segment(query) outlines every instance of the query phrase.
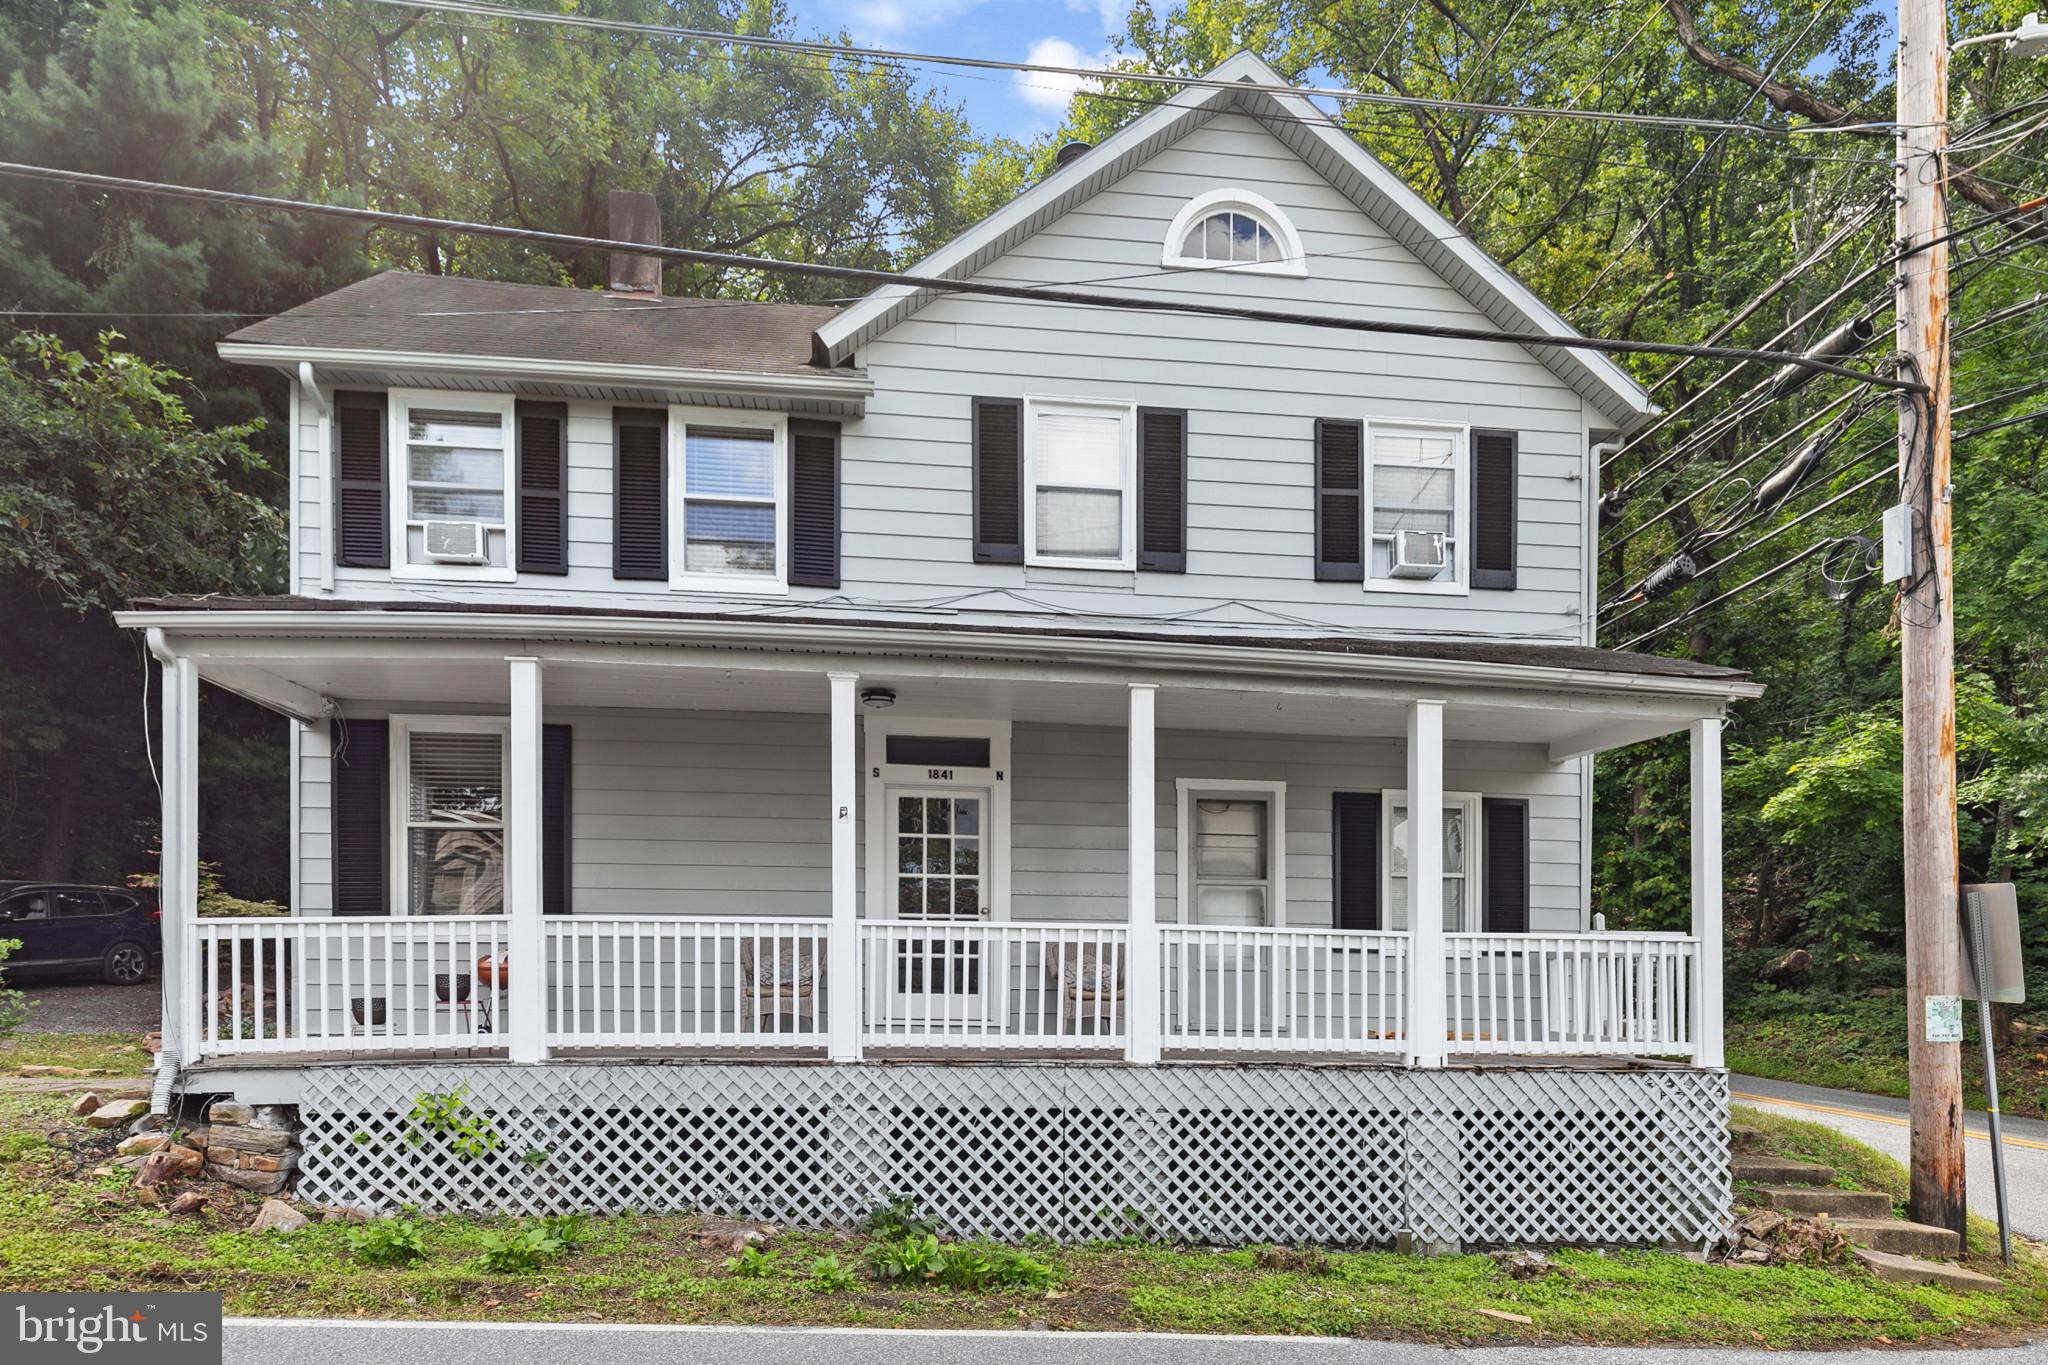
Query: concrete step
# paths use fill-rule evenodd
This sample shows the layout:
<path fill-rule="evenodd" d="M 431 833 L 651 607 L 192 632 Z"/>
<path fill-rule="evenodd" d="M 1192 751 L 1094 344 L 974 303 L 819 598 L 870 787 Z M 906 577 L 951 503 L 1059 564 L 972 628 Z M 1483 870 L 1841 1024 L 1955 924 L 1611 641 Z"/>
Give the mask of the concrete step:
<path fill-rule="evenodd" d="M 1990 1276 L 1960 1266 L 1858 1246 L 1852 1255 L 1879 1279 L 1895 1283 L 1934 1284 L 1958 1292 L 1996 1291 L 2002 1287 L 2001 1282 Z"/>
<path fill-rule="evenodd" d="M 1760 1153 L 1766 1144 L 1766 1134 L 1761 1130 L 1753 1127 L 1732 1123 L 1729 1128 L 1732 1151 L 1738 1154 Z"/>
<path fill-rule="evenodd" d="M 1785 1185 L 1796 1184 L 1831 1186 L 1836 1174 L 1831 1167 L 1765 1155 L 1739 1154 L 1731 1158 L 1731 1175 L 1734 1180 L 1762 1184 Z"/>
<path fill-rule="evenodd" d="M 1950 1229 L 1889 1218 L 1850 1218 L 1833 1220 L 1833 1225 L 1855 1245 L 1902 1255 L 1938 1258 L 1954 1257 L 1960 1251 L 1960 1238 Z"/>
<path fill-rule="evenodd" d="M 1754 1191 L 1756 1200 L 1765 1207 L 1809 1217 L 1822 1213 L 1834 1219 L 1887 1219 L 1893 1214 L 1893 1201 L 1883 1192 L 1842 1190 L 1824 1186 L 1798 1185 L 1771 1185 Z"/>

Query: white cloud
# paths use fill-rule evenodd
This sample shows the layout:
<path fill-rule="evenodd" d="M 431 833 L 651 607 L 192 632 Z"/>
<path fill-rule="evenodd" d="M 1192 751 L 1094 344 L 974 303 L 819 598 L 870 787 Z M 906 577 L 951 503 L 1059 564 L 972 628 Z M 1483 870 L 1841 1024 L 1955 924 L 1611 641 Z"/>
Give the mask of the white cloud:
<path fill-rule="evenodd" d="M 984 0 L 859 0 L 847 8 L 847 23 L 856 41 L 869 44 L 894 43 L 944 25 L 979 7 Z"/>
<path fill-rule="evenodd" d="M 1073 96 L 1079 91 L 1097 89 L 1097 82 L 1085 77 L 1038 72 L 1019 72 L 1017 76 L 1020 93 L 1026 101 L 1038 109 L 1057 116 L 1064 114 Z M 1088 55 L 1066 39 L 1046 36 L 1033 43 L 1025 58 L 1026 63 L 1069 67 L 1102 68 L 1107 64 L 1107 54 Z"/>
<path fill-rule="evenodd" d="M 1107 38 L 1122 36 L 1126 27 L 1132 0 L 1066 0 L 1066 8 L 1073 13 L 1094 13 L 1098 18 L 1103 36 Z"/>

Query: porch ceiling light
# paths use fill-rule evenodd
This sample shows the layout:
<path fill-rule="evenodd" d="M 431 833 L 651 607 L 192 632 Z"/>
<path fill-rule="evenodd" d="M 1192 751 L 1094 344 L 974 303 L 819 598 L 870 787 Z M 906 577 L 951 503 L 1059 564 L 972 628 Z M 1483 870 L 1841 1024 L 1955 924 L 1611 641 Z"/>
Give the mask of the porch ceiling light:
<path fill-rule="evenodd" d="M 862 691 L 858 697 L 861 705 L 870 709 L 885 710 L 894 706 L 897 699 L 895 690 L 886 688 L 870 688 Z"/>

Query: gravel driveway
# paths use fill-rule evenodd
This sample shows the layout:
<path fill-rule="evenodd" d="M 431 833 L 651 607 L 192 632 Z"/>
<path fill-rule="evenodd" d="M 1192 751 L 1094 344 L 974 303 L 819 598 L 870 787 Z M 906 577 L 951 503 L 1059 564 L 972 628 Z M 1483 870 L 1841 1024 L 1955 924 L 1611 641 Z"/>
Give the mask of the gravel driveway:
<path fill-rule="evenodd" d="M 121 986 L 95 982 L 24 980 L 18 986 L 34 1005 L 23 1031 L 29 1033 L 145 1033 L 157 1027 L 161 1016 L 161 985 L 156 979 L 139 985 Z"/>

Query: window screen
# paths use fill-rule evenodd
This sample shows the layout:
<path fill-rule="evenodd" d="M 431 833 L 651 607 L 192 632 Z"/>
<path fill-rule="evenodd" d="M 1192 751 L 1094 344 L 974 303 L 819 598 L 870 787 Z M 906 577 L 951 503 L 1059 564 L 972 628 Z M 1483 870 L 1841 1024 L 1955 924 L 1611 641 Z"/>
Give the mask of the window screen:
<path fill-rule="evenodd" d="M 417 915 L 478 915 L 504 912 L 503 736 L 496 732 L 417 732 L 410 733 L 408 753 L 407 848 L 410 913 Z"/>

